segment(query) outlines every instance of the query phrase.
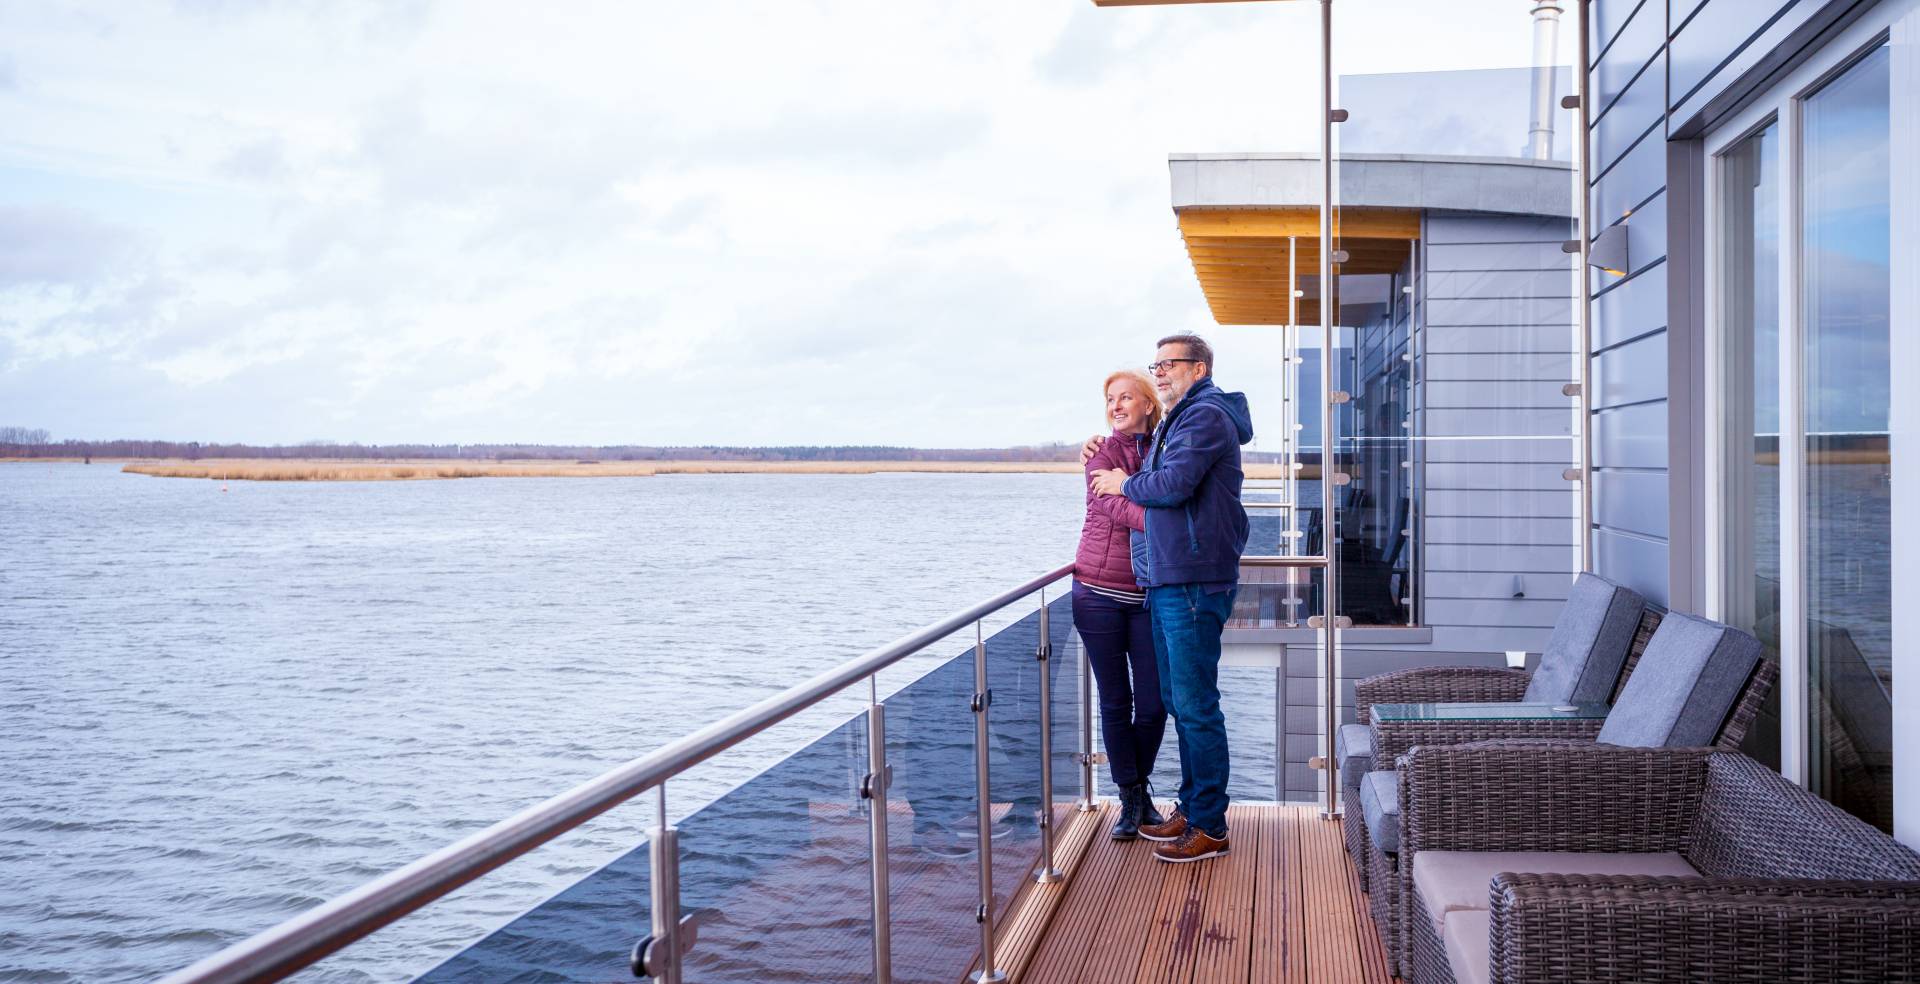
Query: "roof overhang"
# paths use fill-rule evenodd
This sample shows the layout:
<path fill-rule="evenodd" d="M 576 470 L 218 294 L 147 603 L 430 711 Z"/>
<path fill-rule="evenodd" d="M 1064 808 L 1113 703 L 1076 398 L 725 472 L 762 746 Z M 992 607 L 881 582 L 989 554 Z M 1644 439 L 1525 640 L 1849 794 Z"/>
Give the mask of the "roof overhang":
<path fill-rule="evenodd" d="M 1179 226 L 1200 285 L 1218 324 L 1318 324 L 1320 247 L 1318 208 L 1260 209 L 1188 208 L 1178 213 Z M 1409 209 L 1342 208 L 1335 213 L 1334 248 L 1346 254 L 1337 269 L 1342 276 L 1397 272 L 1405 263 L 1420 229 L 1420 212 Z M 1303 291 L 1297 306 L 1290 305 L 1292 289 Z"/>
<path fill-rule="evenodd" d="M 1179 154 L 1170 156 L 1174 211 L 1199 283 L 1218 324 L 1318 324 L 1320 167 L 1315 154 Z M 1402 269 L 1420 235 L 1422 214 L 1431 210 L 1572 217 L 1571 165 L 1523 159 L 1392 155 L 1345 155 L 1339 160 L 1337 203 L 1332 222 L 1337 275 L 1391 274 Z M 1294 289 L 1303 292 L 1295 306 Z"/>

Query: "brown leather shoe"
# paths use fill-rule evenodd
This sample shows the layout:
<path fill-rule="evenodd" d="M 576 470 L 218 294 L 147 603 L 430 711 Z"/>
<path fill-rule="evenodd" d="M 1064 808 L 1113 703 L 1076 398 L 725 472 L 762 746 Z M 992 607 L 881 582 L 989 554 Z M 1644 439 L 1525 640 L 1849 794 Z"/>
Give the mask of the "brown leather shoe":
<path fill-rule="evenodd" d="M 1188 830 L 1188 823 L 1182 811 L 1176 807 L 1166 820 L 1160 824 L 1142 825 L 1138 828 L 1139 836 L 1149 840 L 1163 842 L 1175 842 Z"/>
<path fill-rule="evenodd" d="M 1154 848 L 1153 854 L 1158 860 L 1176 863 L 1196 861 L 1228 854 L 1230 847 L 1227 837 L 1214 838 L 1195 827 L 1189 826 L 1185 833 L 1175 842 L 1162 844 Z"/>

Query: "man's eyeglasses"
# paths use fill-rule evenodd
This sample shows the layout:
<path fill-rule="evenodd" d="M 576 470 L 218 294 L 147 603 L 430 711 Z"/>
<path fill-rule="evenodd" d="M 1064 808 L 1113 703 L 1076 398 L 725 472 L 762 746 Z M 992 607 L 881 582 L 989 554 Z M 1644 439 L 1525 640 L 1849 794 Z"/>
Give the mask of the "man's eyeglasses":
<path fill-rule="evenodd" d="M 1155 375 L 1163 375 L 1176 363 L 1197 363 L 1202 360 L 1188 358 L 1163 359 L 1147 365 L 1147 371 Z"/>

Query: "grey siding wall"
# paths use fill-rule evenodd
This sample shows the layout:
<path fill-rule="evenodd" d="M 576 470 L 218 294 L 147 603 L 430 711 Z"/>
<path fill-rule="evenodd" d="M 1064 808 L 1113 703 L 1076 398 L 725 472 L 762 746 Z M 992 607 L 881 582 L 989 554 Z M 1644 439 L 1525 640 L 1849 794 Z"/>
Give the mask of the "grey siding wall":
<path fill-rule="evenodd" d="M 1593 272 L 1592 348 L 1594 487 L 1594 568 L 1664 605 L 1697 608 L 1703 586 L 1701 525 L 1708 513 L 1694 460 L 1709 413 L 1690 398 L 1701 390 L 1708 355 L 1701 346 L 1702 156 L 1687 144 L 1742 104 L 1771 75 L 1796 61 L 1828 32 L 1871 4 L 1866 0 L 1594 0 L 1590 10 L 1593 174 L 1590 203 L 1595 233 L 1622 222 L 1627 226 L 1630 270 L 1624 278 Z"/>
<path fill-rule="evenodd" d="M 1573 263 L 1560 244 L 1573 234 L 1571 222 L 1558 219 L 1431 212 L 1425 218 L 1424 338 L 1416 343 L 1421 441 L 1418 465 L 1426 501 L 1420 529 L 1425 606 L 1420 620 L 1434 630 L 1433 648 L 1446 652 L 1538 651 L 1545 644 L 1573 570 L 1577 490 L 1561 474 L 1574 462 L 1572 401 L 1561 389 L 1571 379 Z"/>
<path fill-rule="evenodd" d="M 1667 438 L 1668 322 L 1667 231 L 1665 227 L 1668 0 L 1597 0 L 1592 5 L 1592 157 L 1595 176 L 1590 193 L 1594 232 L 1625 221 L 1629 232 L 1629 276 L 1620 279 L 1595 272 L 1592 332 L 1593 567 L 1597 573 L 1629 585 L 1661 605 L 1670 604 L 1670 475 Z"/>
<path fill-rule="evenodd" d="M 1370 387 L 1411 351 L 1416 385 L 1411 403 L 1419 433 L 1412 459 L 1423 508 L 1415 524 L 1423 601 L 1417 631 L 1404 643 L 1372 641 L 1345 644 L 1340 687 L 1343 716 L 1350 721 L 1354 682 L 1378 673 L 1424 665 L 1504 665 L 1504 651 L 1543 649 L 1571 582 L 1577 491 L 1561 474 L 1573 461 L 1574 403 L 1560 388 L 1574 377 L 1573 260 L 1561 248 L 1574 229 L 1566 219 L 1457 213 L 1428 213 L 1423 231 L 1423 261 L 1395 277 L 1390 296 L 1411 285 L 1416 305 L 1392 304 L 1354 334 L 1358 375 Z M 1284 798 L 1303 801 L 1318 798 L 1323 774 L 1306 767 L 1320 740 L 1315 649 L 1304 644 L 1287 648 L 1281 700 Z M 1399 486 L 1381 467 L 1399 463 L 1373 456 L 1355 478 L 1375 491 Z M 1361 391 L 1354 401 L 1363 410 L 1393 395 Z M 1379 534 L 1361 528 L 1343 536 Z M 1371 516 L 1376 527 L 1389 513 Z"/>

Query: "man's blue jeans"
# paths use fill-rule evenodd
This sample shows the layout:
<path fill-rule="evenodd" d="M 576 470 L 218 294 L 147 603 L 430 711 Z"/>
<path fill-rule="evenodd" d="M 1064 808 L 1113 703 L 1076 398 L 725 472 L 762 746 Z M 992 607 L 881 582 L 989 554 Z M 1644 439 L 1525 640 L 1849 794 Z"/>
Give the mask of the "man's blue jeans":
<path fill-rule="evenodd" d="M 1179 746 L 1181 781 L 1178 802 L 1189 823 L 1212 836 L 1224 836 L 1230 754 L 1218 686 L 1218 667 L 1221 656 L 1221 635 L 1238 589 L 1209 593 L 1196 583 L 1148 588 L 1148 604 L 1158 644 L 1156 650 L 1163 701 L 1173 715 Z"/>

